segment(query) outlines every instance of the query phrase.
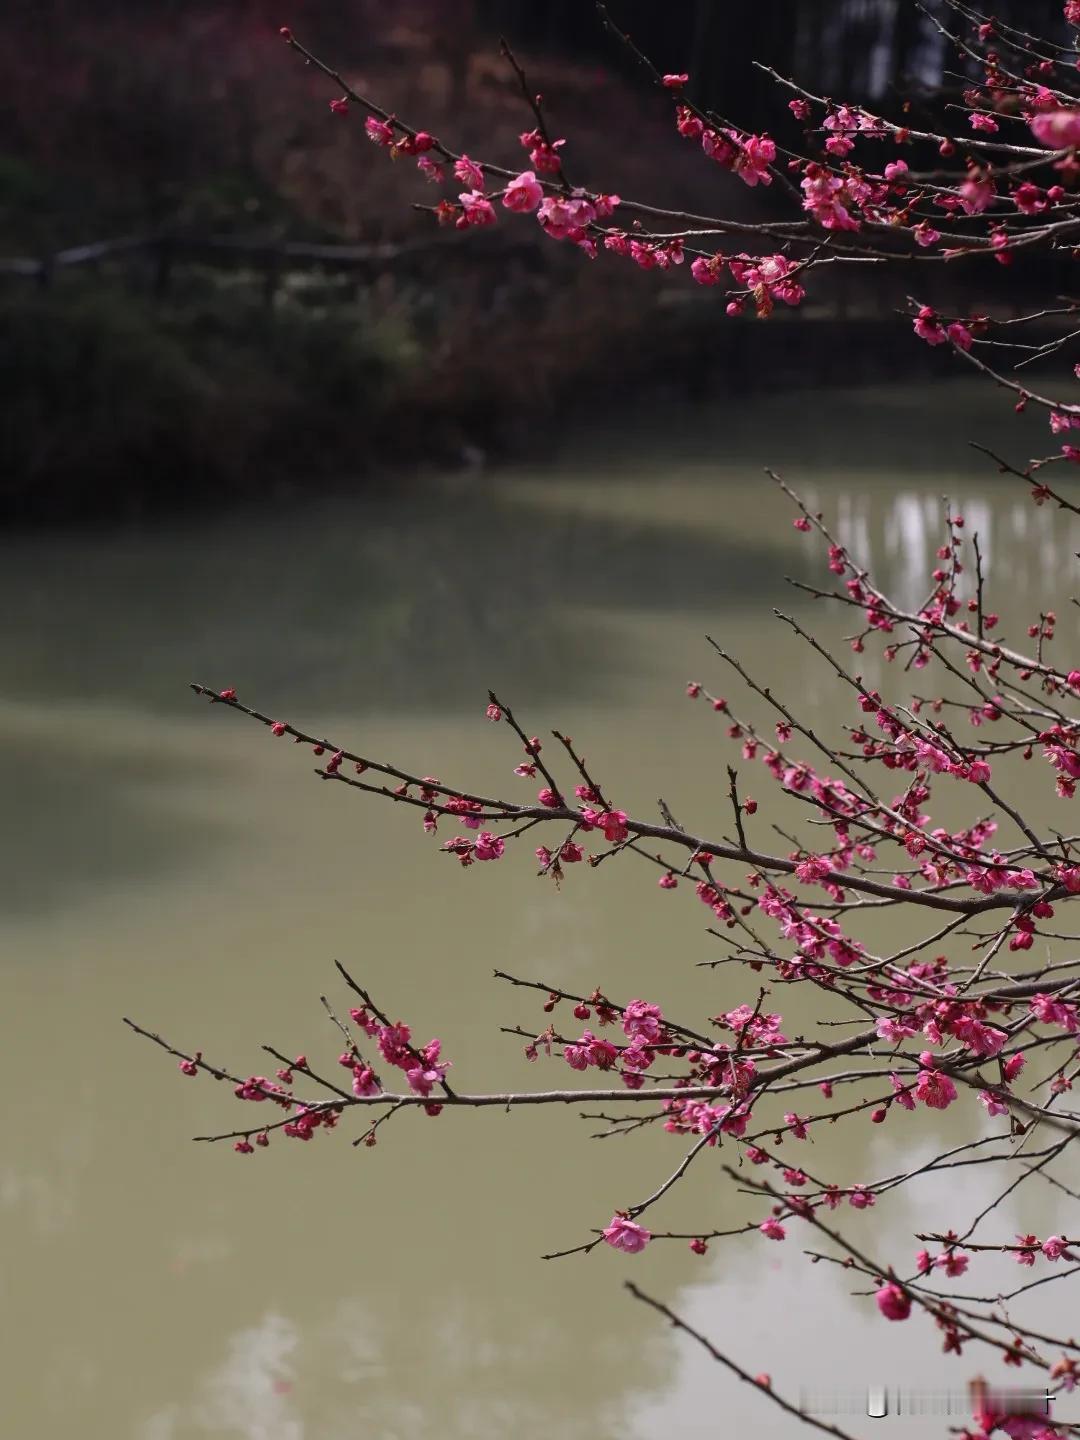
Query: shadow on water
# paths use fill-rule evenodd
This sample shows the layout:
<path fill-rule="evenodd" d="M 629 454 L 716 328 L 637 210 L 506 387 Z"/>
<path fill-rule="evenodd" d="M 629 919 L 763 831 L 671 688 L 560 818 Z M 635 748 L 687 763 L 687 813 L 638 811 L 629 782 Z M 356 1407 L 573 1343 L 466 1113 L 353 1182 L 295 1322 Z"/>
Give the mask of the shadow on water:
<path fill-rule="evenodd" d="M 8 823 L 17 842 L 7 845 L 0 873 L 0 905 L 10 918 L 53 913 L 117 885 L 136 891 L 142 882 L 194 861 L 207 861 L 231 833 L 227 816 L 215 815 L 211 824 L 201 817 L 184 814 L 179 802 L 192 784 L 202 787 L 224 780 L 226 766 L 211 753 L 186 761 L 163 746 L 154 751 L 148 740 L 140 754 L 135 744 L 104 753 L 95 743 L 89 718 L 78 728 L 70 726 L 45 744 L 25 732 L 30 721 L 4 714 L 0 727 L 5 736 L 0 771 Z M 63 756 L 61 765 L 48 756 Z"/>
<path fill-rule="evenodd" d="M 186 682 L 233 684 L 280 706 L 303 702 L 306 712 L 474 705 L 497 674 L 501 685 L 520 681 L 555 697 L 600 693 L 619 662 L 601 613 L 631 609 L 701 612 L 780 593 L 778 557 L 767 540 L 735 542 L 721 532 L 574 510 L 507 503 L 487 486 L 477 495 L 437 488 L 401 499 L 373 498 L 289 515 L 140 535 L 21 542 L 5 555 L 3 589 L 8 623 L 3 662 L 14 693 L 47 701 L 106 701 L 156 712 L 184 712 Z"/>

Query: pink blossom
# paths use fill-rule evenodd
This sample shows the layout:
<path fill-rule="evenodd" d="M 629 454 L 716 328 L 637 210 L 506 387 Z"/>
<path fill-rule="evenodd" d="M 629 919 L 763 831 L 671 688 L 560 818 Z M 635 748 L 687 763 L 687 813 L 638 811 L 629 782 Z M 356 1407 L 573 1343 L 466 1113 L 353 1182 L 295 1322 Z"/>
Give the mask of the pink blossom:
<path fill-rule="evenodd" d="M 776 144 L 767 136 L 748 135 L 742 140 L 739 154 L 735 160 L 732 168 L 748 186 L 755 187 L 758 183 L 769 186 L 773 180 L 768 168 L 776 159 Z"/>
<path fill-rule="evenodd" d="M 879 1037 L 891 1043 L 900 1043 L 905 1039 L 917 1033 L 916 1029 L 900 1020 L 889 1017 L 881 1017 L 875 1023 L 875 1028 Z"/>
<path fill-rule="evenodd" d="M 616 1214 L 602 1233 L 607 1244 L 628 1254 L 635 1254 L 641 1252 L 653 1237 L 648 1230 L 634 1222 L 624 1215 Z"/>
<path fill-rule="evenodd" d="M 392 1025 L 380 1027 L 377 1041 L 380 1052 L 388 1063 L 403 1068 L 407 1064 L 414 1063 L 410 1046 L 411 1032 L 408 1026 L 399 1021 Z"/>
<path fill-rule="evenodd" d="M 1008 1037 L 1004 1031 L 974 1019 L 963 1017 L 952 1024 L 951 1030 L 973 1054 L 980 1056 L 990 1056 L 998 1053 L 1003 1047 Z"/>
<path fill-rule="evenodd" d="M 658 1043 L 664 1034 L 662 1010 L 658 1006 L 636 999 L 628 1003 L 623 1013 L 623 1032 L 629 1037 L 638 1037 L 650 1043 Z"/>
<path fill-rule="evenodd" d="M 1035 1247 L 1037 1243 L 1037 1237 L 1033 1234 L 1023 1235 L 1017 1234 L 1016 1239 L 1020 1242 L 1021 1248 L 1014 1252 L 1014 1257 L 1017 1263 L 1026 1267 L 1033 1267 L 1035 1258 Z"/>
<path fill-rule="evenodd" d="M 992 116 L 979 112 L 972 112 L 969 116 L 970 125 L 973 130 L 989 133 L 996 133 L 999 128 L 997 122 Z"/>
<path fill-rule="evenodd" d="M 374 1072 L 370 1066 L 355 1064 L 353 1068 L 352 1088 L 355 1095 L 362 1097 L 372 1096 L 380 1093 L 380 1087 Z"/>
<path fill-rule="evenodd" d="M 618 1057 L 618 1051 L 613 1044 L 594 1035 L 590 1030 L 586 1029 L 578 1042 L 564 1046 L 563 1057 L 572 1069 L 582 1071 L 592 1066 L 602 1069 L 610 1069 Z"/>
<path fill-rule="evenodd" d="M 417 160 L 417 167 L 430 183 L 442 183 L 445 178 L 445 171 L 442 165 L 432 160 L 426 155 L 421 155 Z"/>
<path fill-rule="evenodd" d="M 1010 1083 L 1022 1070 L 1026 1062 L 1026 1057 L 1023 1052 L 1018 1052 L 1003 1063 L 1002 1069 L 1005 1080 Z"/>
<path fill-rule="evenodd" d="M 546 234 L 555 239 L 580 239 L 584 237 L 588 226 L 595 218 L 595 209 L 585 200 L 572 201 L 560 196 L 546 196 L 538 207 L 537 218 Z"/>
<path fill-rule="evenodd" d="M 938 345 L 945 342 L 947 335 L 934 311 L 930 307 L 922 306 L 919 311 L 913 326 L 916 335 L 930 345 Z"/>
<path fill-rule="evenodd" d="M 1029 123 L 1032 133 L 1039 142 L 1055 149 L 1062 149 L 1080 144 L 1080 109 L 1056 109 L 1036 114 Z"/>
<path fill-rule="evenodd" d="M 429 1094 L 434 1085 L 441 1083 L 449 1066 L 449 1062 L 439 1062 L 441 1043 L 437 1038 L 430 1041 L 419 1053 L 415 1063 L 405 1068 L 406 1078 L 411 1088 L 417 1093 L 425 1097 Z"/>
<path fill-rule="evenodd" d="M 474 845 L 474 853 L 477 860 L 482 861 L 496 860 L 502 857 L 505 849 L 505 839 L 488 831 L 482 831 L 478 836 Z"/>
<path fill-rule="evenodd" d="M 662 78 L 662 83 L 665 88 L 674 89 L 680 89 L 688 83 L 689 77 L 685 72 L 680 74 L 664 74 Z"/>
<path fill-rule="evenodd" d="M 972 334 L 965 325 L 958 321 L 948 325 L 946 332 L 949 339 L 961 350 L 970 351 L 973 341 Z M 984 766 L 989 773 L 989 767 L 983 762 L 976 762 Z"/>
<path fill-rule="evenodd" d="M 368 139 L 377 145 L 385 147 L 390 146 L 394 140 L 394 130 L 391 123 L 381 120 L 374 116 L 368 116 L 365 122 L 365 131 Z"/>
<path fill-rule="evenodd" d="M 1060 1026 L 1069 1031 L 1075 1031 L 1078 1027 L 1076 1006 L 1055 999 L 1051 994 L 1039 993 L 1032 997 L 1030 1004 L 1031 1014 L 1042 1023 Z"/>
<path fill-rule="evenodd" d="M 998 1096 L 987 1090 L 981 1090 L 978 1099 L 985 1105 L 988 1116 L 992 1118 L 1010 1113 L 1007 1104 Z"/>
<path fill-rule="evenodd" d="M 471 226 L 484 227 L 498 223 L 496 213 L 490 201 L 478 188 L 468 192 L 462 192 L 459 197 L 464 213 L 458 224 L 467 227 Z"/>
<path fill-rule="evenodd" d="M 525 171 L 509 182 L 504 192 L 502 202 L 505 208 L 516 213 L 529 213 L 536 210 L 543 198 L 543 190 L 533 171 Z"/>
<path fill-rule="evenodd" d="M 456 179 L 474 191 L 483 191 L 485 179 L 482 167 L 463 154 L 454 164 L 453 170 Z"/>
<path fill-rule="evenodd" d="M 956 1099 L 957 1093 L 955 1085 L 948 1077 L 933 1069 L 922 1069 L 915 1086 L 915 1096 L 929 1108 L 943 1110 Z"/>
<path fill-rule="evenodd" d="M 953 1250 L 949 1250 L 937 1259 L 935 1263 L 938 1268 L 944 1269 L 948 1277 L 955 1278 L 965 1273 L 970 1262 L 970 1257 L 966 1254 Z"/>
<path fill-rule="evenodd" d="M 958 189 L 962 207 L 967 215 L 980 213 L 987 208 L 995 194 L 993 183 L 978 170 L 972 170 Z"/>
<path fill-rule="evenodd" d="M 678 132 L 683 138 L 696 139 L 701 138 L 705 129 L 704 123 L 687 105 L 677 105 L 676 110 L 676 124 Z"/>
<path fill-rule="evenodd" d="M 1021 214 L 1034 214 L 1046 209 L 1048 203 L 1042 191 L 1030 181 L 1025 181 L 1018 186 L 1011 197 Z"/>
<path fill-rule="evenodd" d="M 792 306 L 797 306 L 805 296 L 804 288 L 792 277 L 797 273 L 797 266 L 782 254 L 754 258 L 743 255 L 732 257 L 729 262 L 732 275 L 738 283 L 756 292 L 764 290 L 770 299 L 777 298 Z M 759 312 L 762 303 L 759 298 Z"/>
<path fill-rule="evenodd" d="M 625 812 L 616 810 L 602 813 L 597 823 L 603 831 L 606 840 L 611 843 L 620 843 L 628 838 L 627 816 Z"/>
<path fill-rule="evenodd" d="M 1041 1247 L 1042 1252 L 1046 1258 L 1055 1262 L 1067 1253 L 1068 1242 L 1064 1237 L 1053 1235 L 1045 1240 Z"/>
<path fill-rule="evenodd" d="M 941 239 L 941 233 L 924 221 L 920 221 L 914 228 L 914 236 L 916 241 L 921 247 L 926 248 L 935 244 Z"/>
<path fill-rule="evenodd" d="M 808 167 L 801 184 L 804 194 L 803 206 L 823 228 L 834 230 L 859 230 L 859 222 L 853 218 L 846 203 L 849 199 L 842 177 L 834 175 L 822 167 L 813 164 Z"/>
<path fill-rule="evenodd" d="M 876 1291 L 875 1297 L 879 1310 L 884 1317 L 891 1321 L 902 1321 L 909 1317 L 911 1310 L 911 1300 L 906 1292 L 893 1282 L 887 1282 Z"/>
<path fill-rule="evenodd" d="M 699 284 L 707 286 L 715 285 L 721 282 L 723 278 L 724 257 L 718 254 L 711 257 L 698 257 L 690 264 L 690 271 L 695 281 Z"/>
<path fill-rule="evenodd" d="M 768 1238 L 779 1241 L 785 1239 L 786 1232 L 783 1226 L 773 1217 L 769 1217 L 759 1225 L 759 1231 Z"/>

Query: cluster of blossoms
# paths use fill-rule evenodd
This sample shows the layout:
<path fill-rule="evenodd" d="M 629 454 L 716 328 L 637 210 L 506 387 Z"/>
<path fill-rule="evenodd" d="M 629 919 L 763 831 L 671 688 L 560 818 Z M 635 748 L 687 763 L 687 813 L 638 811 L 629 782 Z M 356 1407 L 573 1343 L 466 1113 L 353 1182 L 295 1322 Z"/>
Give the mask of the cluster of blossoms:
<path fill-rule="evenodd" d="M 678 102 L 676 106 L 676 126 L 679 134 L 685 138 L 699 141 L 704 154 L 723 168 L 736 174 L 749 187 L 772 184 L 771 168 L 776 161 L 777 153 L 775 142 L 767 135 L 742 134 L 733 128 L 717 129 L 710 125 L 690 106 Z"/>
<path fill-rule="evenodd" d="M 255 1153 L 250 1137 L 255 1134 L 255 1144 L 263 1148 L 269 1144 L 269 1129 L 279 1129 L 287 1137 L 310 1141 L 318 1128 L 333 1129 L 340 1119 L 343 1105 L 335 1102 L 303 1103 L 292 1093 L 297 1070 L 308 1079 L 317 1079 L 303 1054 L 277 1070 L 275 1080 L 263 1075 L 252 1075 L 235 1083 L 233 1092 L 239 1100 L 257 1103 L 271 1102 L 289 1115 L 287 1122 L 243 1134 L 233 1147 L 240 1154 Z M 443 1086 L 450 1062 L 441 1060 L 441 1041 L 436 1038 L 419 1048 L 413 1045 L 409 1026 L 400 1021 L 392 1023 L 374 1017 L 366 1006 L 349 1010 L 351 1020 L 375 1043 L 384 1061 L 402 1072 L 411 1092 L 425 1100 L 424 1110 L 435 1117 L 443 1110 L 440 1103 L 428 1100 L 436 1086 Z M 385 1093 L 378 1075 L 353 1042 L 338 1057 L 338 1064 L 351 1073 L 351 1094 L 362 1099 L 376 1098 Z M 225 1073 L 204 1062 L 201 1050 L 178 1061 L 179 1072 L 191 1078 L 203 1071 L 224 1079 Z M 369 1134 L 368 1143 L 373 1143 L 373 1134 Z"/>
<path fill-rule="evenodd" d="M 401 1070 L 411 1091 L 426 1099 L 435 1087 L 443 1085 L 450 1062 L 440 1060 L 441 1042 L 436 1037 L 420 1048 L 413 1045 L 410 1027 L 400 1021 L 390 1024 L 373 1016 L 367 1008 L 352 1008 L 350 1017 L 366 1035 L 375 1040 L 380 1054 L 387 1064 Z M 339 1063 L 352 1071 L 354 1095 L 368 1096 L 380 1093 L 381 1085 L 371 1066 L 365 1063 L 353 1045 L 339 1057 Z M 437 1115 L 442 1107 L 433 1103 L 424 1107 L 429 1114 Z"/>
<path fill-rule="evenodd" d="M 744 254 L 728 257 L 719 252 L 709 257 L 699 257 L 692 262 L 690 269 L 695 280 L 701 285 L 710 286 L 722 283 L 725 265 L 737 286 L 746 291 L 753 298 L 757 315 L 764 318 L 770 313 L 777 299 L 790 306 L 798 306 L 805 297 L 805 290 L 796 278 L 800 267 L 783 254 L 755 257 Z M 742 313 L 745 308 L 745 299 L 737 293 L 727 304 L 727 313 L 733 316 Z"/>
<path fill-rule="evenodd" d="M 619 1046 L 596 1035 L 587 1028 L 578 1040 L 564 1045 L 563 1058 L 572 1070 L 583 1071 L 593 1067 L 602 1070 L 610 1070 L 621 1065 L 620 1075 L 625 1085 L 632 1089 L 640 1088 L 644 1082 L 643 1075 L 654 1063 L 658 1055 L 673 1053 L 659 1007 L 634 999 L 624 1009 L 621 1016 L 622 1029 L 629 1043 Z M 618 1013 L 601 1004 L 596 1007 L 598 1019 L 601 1025 L 614 1023 L 619 1018 Z M 581 1012 L 579 1018 L 585 1018 L 589 1012 L 586 1006 L 578 1006 L 575 1013 Z"/>

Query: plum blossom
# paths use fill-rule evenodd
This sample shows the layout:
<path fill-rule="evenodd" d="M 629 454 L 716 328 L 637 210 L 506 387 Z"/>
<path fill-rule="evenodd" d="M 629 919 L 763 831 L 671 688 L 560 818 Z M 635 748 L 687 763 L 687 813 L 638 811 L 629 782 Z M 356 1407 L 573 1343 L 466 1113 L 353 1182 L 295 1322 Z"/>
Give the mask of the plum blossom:
<path fill-rule="evenodd" d="M 607 841 L 611 843 L 619 843 L 626 840 L 630 834 L 627 825 L 627 813 L 617 810 L 602 813 L 599 817 L 597 823 L 602 830 Z"/>
<path fill-rule="evenodd" d="M 706 286 L 711 286 L 719 283 L 723 280 L 724 258 L 721 254 L 716 254 L 711 257 L 698 257 L 690 264 L 690 272 L 697 283 Z"/>
<path fill-rule="evenodd" d="M 800 185 L 804 193 L 803 207 L 823 228 L 833 230 L 859 230 L 859 222 L 852 215 L 848 207 L 851 198 L 843 178 L 816 164 L 810 164 Z"/>
<path fill-rule="evenodd" d="M 369 1065 L 355 1064 L 353 1068 L 352 1089 L 354 1094 L 360 1097 L 369 1097 L 380 1093 L 381 1088 L 373 1070 Z"/>
<path fill-rule="evenodd" d="M 468 187 L 472 191 L 483 191 L 485 180 L 483 169 L 466 155 L 462 154 L 454 164 L 453 171 L 455 178 Z"/>
<path fill-rule="evenodd" d="M 759 1231 L 768 1238 L 779 1241 L 785 1239 L 786 1232 L 784 1228 L 774 1217 L 769 1217 L 759 1225 Z"/>
<path fill-rule="evenodd" d="M 387 1063 L 403 1068 L 407 1064 L 414 1064 L 413 1052 L 410 1047 L 411 1033 L 410 1027 L 399 1021 L 392 1025 L 384 1026 L 379 1029 L 377 1042 L 380 1052 Z"/>
<path fill-rule="evenodd" d="M 429 1095 L 433 1087 L 442 1082 L 449 1067 L 449 1062 L 440 1062 L 441 1041 L 434 1039 L 419 1051 L 417 1061 L 404 1070 L 406 1079 L 414 1092 L 425 1097 Z"/>
<path fill-rule="evenodd" d="M 929 306 L 922 306 L 919 311 L 913 326 L 915 334 L 921 339 L 932 346 L 944 343 L 947 338 L 946 332 L 935 312 Z"/>
<path fill-rule="evenodd" d="M 459 228 L 492 226 L 497 223 L 496 211 L 489 200 L 478 188 L 458 195 L 464 212 L 457 223 Z"/>
<path fill-rule="evenodd" d="M 1080 109 L 1054 109 L 1036 114 L 1029 122 L 1032 133 L 1039 142 L 1055 149 L 1062 149 L 1080 144 Z"/>
<path fill-rule="evenodd" d="M 732 168 L 748 186 L 753 187 L 760 183 L 767 186 L 771 184 L 772 178 L 768 168 L 776 159 L 776 144 L 767 136 L 750 135 L 743 138 L 739 147 L 739 153 L 734 162 Z"/>
<path fill-rule="evenodd" d="M 607 1244 L 628 1254 L 640 1253 L 650 1241 L 652 1237 L 650 1232 L 630 1219 L 625 1215 L 617 1213 L 602 1233 Z"/>
<path fill-rule="evenodd" d="M 888 1282 L 880 1287 L 875 1294 L 875 1299 L 880 1312 L 889 1321 L 905 1321 L 911 1314 L 911 1299 L 900 1286 L 893 1282 Z"/>
<path fill-rule="evenodd" d="M 981 1090 L 978 1097 L 985 1107 L 988 1116 L 992 1118 L 1009 1114 L 1008 1105 L 998 1096 L 987 1090 Z"/>
<path fill-rule="evenodd" d="M 376 116 L 368 116 L 365 122 L 365 132 L 368 138 L 372 143 L 384 147 L 390 146 L 394 140 L 394 130 L 391 122 L 379 120 Z"/>
<path fill-rule="evenodd" d="M 755 292 L 763 292 L 769 299 L 776 298 L 791 306 L 797 306 L 805 297 L 805 290 L 793 277 L 799 268 L 783 254 L 753 258 L 743 255 L 732 257 L 729 263 L 732 274 L 736 282 Z"/>
<path fill-rule="evenodd" d="M 476 859 L 480 861 L 496 860 L 502 857 L 505 849 L 505 839 L 488 831 L 482 831 L 478 836 L 474 844 L 474 854 Z"/>
<path fill-rule="evenodd" d="M 950 1078 L 931 1068 L 922 1068 L 915 1086 L 915 1095 L 927 1108 L 944 1110 L 957 1098 L 956 1087 Z M 929 1057 L 929 1052 L 924 1052 L 924 1056 Z"/>
<path fill-rule="evenodd" d="M 982 213 L 994 198 L 995 190 L 992 181 L 976 168 L 970 171 L 967 178 L 958 188 L 961 206 L 967 215 Z"/>
<path fill-rule="evenodd" d="M 578 1042 L 566 1045 L 563 1052 L 563 1057 L 572 1069 L 582 1071 L 592 1066 L 602 1069 L 610 1069 L 618 1057 L 618 1052 L 615 1045 L 594 1035 L 590 1030 L 586 1029 Z"/>
<path fill-rule="evenodd" d="M 533 171 L 524 171 L 508 183 L 503 195 L 502 203 L 505 208 L 516 213 L 530 213 L 538 208 L 543 198 L 543 190 Z"/>
<path fill-rule="evenodd" d="M 644 1041 L 654 1044 L 662 1040 L 664 1032 L 662 1011 L 660 1007 L 638 1000 L 632 1000 L 625 1008 L 623 1015 L 623 1032 L 629 1037 L 639 1037 Z"/>
<path fill-rule="evenodd" d="M 1042 1023 L 1059 1026 L 1069 1031 L 1076 1032 L 1079 1023 L 1076 1006 L 1055 999 L 1052 995 L 1040 993 L 1032 997 L 1030 1003 L 1030 1013 Z"/>

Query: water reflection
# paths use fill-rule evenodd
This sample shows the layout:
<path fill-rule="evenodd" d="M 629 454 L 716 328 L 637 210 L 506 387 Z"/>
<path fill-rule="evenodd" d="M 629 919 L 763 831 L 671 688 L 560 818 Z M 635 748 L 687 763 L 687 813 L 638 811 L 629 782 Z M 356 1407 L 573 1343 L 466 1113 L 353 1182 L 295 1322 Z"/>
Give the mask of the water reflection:
<path fill-rule="evenodd" d="M 374 1152 L 354 1152 L 340 1136 L 252 1157 L 185 1143 L 231 1117 L 227 1094 L 203 1079 L 190 1083 L 120 1029 L 124 1012 L 251 1070 L 266 1066 L 258 1043 L 336 1054 L 317 1005 L 336 955 L 351 962 L 394 1011 L 443 1036 L 462 1085 L 549 1083 L 561 1070 L 529 1071 L 498 1025 L 545 1023 L 533 999 L 489 982 L 494 966 L 561 984 L 651 996 L 688 1019 L 747 999 L 740 977 L 698 967 L 716 953 L 692 896 L 658 892 L 653 875 L 609 865 L 553 893 L 522 862 L 461 872 L 420 837 L 416 819 L 313 783 L 307 758 L 189 697 L 188 680 L 235 684 L 276 711 L 431 772 L 510 790 L 517 756 L 482 718 L 487 686 L 505 691 L 535 730 L 556 723 L 580 740 L 627 807 L 652 812 L 661 793 L 679 816 L 708 827 L 725 808 L 726 759 L 715 716 L 680 699 L 686 678 L 719 672 L 700 637 L 708 629 L 829 728 L 840 703 L 827 673 L 767 611 L 773 602 L 803 608 L 836 641 L 851 626 L 783 585 L 816 562 L 759 465 L 774 460 L 914 600 L 933 554 L 943 491 L 960 499 L 1008 593 L 1001 607 L 1010 626 L 1039 607 L 1079 546 L 1071 528 L 994 479 L 954 440 L 967 415 L 992 444 L 1001 413 L 986 392 L 889 390 L 800 401 L 755 401 L 715 417 L 642 415 L 620 432 L 571 437 L 558 461 L 349 504 L 154 532 L 5 542 L 4 737 L 5 1059 L 27 1082 L 10 1114 L 0 1191 L 9 1227 L 3 1345 L 13 1371 L 6 1398 L 13 1434 L 187 1440 L 213 1435 L 298 1440 L 399 1436 L 641 1437 L 742 1426 L 783 1434 L 774 1415 L 620 1293 L 628 1272 L 782 1385 L 844 1383 L 882 1339 L 838 1273 L 807 1272 L 796 1244 L 645 1254 L 632 1264 L 607 1250 L 579 1263 L 539 1261 L 652 1189 L 675 1155 L 668 1137 L 594 1143 L 570 1115 L 403 1117 Z M 733 1220 L 746 1204 L 705 1164 L 664 1205 L 671 1228 Z M 814 1162 L 847 1184 L 872 1178 L 896 1162 L 877 1127 L 868 1140 L 834 1134 L 814 1144 Z M 896 1326 L 898 1380 L 954 1383 L 931 1331 Z M 884 1252 L 918 1222 L 907 1202 L 867 1217 Z M 1047 1229 L 1069 1230 L 1050 1189 L 1025 1201 Z M 818 1015 L 810 1001 L 783 994 L 795 1030 Z M 957 1107 L 933 1121 L 946 1140 L 968 1125 Z M 958 452 L 942 467 L 943 432 Z"/>

